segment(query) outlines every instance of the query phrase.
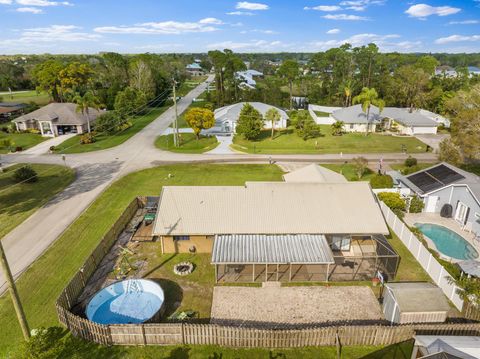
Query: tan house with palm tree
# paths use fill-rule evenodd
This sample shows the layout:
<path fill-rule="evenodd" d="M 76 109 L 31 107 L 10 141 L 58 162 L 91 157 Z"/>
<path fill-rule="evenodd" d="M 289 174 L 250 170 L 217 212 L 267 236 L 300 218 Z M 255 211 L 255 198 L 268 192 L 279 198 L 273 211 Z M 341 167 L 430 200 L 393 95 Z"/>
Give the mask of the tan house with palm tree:
<path fill-rule="evenodd" d="M 37 110 L 19 117 L 13 120 L 18 131 L 35 130 L 40 131 L 41 135 L 47 137 L 54 137 L 71 133 L 81 134 L 89 131 L 89 123 L 94 123 L 96 119 L 102 112 L 90 107 L 87 111 L 74 103 L 51 103 Z"/>

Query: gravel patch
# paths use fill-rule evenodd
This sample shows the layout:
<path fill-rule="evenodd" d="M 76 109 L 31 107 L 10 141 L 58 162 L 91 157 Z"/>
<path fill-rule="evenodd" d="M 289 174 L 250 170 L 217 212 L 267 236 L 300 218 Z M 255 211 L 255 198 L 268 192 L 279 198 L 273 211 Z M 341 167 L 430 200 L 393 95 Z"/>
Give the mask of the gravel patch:
<path fill-rule="evenodd" d="M 351 323 L 353 322 L 364 323 L 381 322 L 384 318 L 379 304 L 373 292 L 369 287 L 361 286 L 337 286 L 327 287 L 319 286 L 267 288 L 241 287 L 224 287 L 218 286 L 214 288 L 211 316 L 211 322 L 216 324 L 231 325 L 249 325 L 263 327 L 271 327 L 280 324 L 290 326 L 303 325 Z"/>

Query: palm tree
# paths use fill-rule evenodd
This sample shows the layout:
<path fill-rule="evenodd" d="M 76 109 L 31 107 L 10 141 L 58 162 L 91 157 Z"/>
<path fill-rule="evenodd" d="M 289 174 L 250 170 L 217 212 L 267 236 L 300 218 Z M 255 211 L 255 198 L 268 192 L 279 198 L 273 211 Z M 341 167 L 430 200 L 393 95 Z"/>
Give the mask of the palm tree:
<path fill-rule="evenodd" d="M 281 118 L 280 114 L 276 108 L 275 110 L 274 106 L 267 111 L 265 115 L 265 119 L 270 122 L 271 122 L 272 129 L 271 138 L 273 139 L 274 137 L 275 123 L 277 123 L 280 119 Z"/>
<path fill-rule="evenodd" d="M 91 131 L 89 112 L 89 109 L 92 108 L 98 110 L 102 107 L 99 99 L 90 91 L 88 91 L 82 96 L 78 94 L 73 98 L 73 103 L 77 104 L 76 111 L 83 114 L 87 117 L 87 125 L 88 133 L 92 132 Z"/>
<path fill-rule="evenodd" d="M 335 136 L 340 136 L 343 134 L 343 130 L 344 122 L 342 121 L 336 121 L 331 125 L 332 131 L 332 135 Z"/>
<path fill-rule="evenodd" d="M 361 103 L 363 112 L 365 112 L 367 116 L 367 128 L 366 135 L 370 134 L 369 133 L 370 127 L 370 110 L 372 105 L 379 107 L 379 113 L 381 113 L 385 106 L 385 102 L 381 99 L 379 99 L 377 91 L 373 88 L 364 87 L 359 95 L 353 98 L 353 104 Z"/>
<path fill-rule="evenodd" d="M 345 103 L 345 107 L 349 107 L 351 103 L 352 91 L 352 85 L 350 80 L 349 80 L 345 83 L 344 87 Z"/>

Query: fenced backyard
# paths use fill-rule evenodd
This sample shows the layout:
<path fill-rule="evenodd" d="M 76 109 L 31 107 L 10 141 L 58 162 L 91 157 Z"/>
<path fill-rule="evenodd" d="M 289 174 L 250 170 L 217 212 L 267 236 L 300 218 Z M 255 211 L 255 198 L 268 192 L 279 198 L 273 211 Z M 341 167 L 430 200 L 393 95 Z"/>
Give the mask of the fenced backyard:
<path fill-rule="evenodd" d="M 72 311 L 87 283 L 102 260 L 114 244 L 118 236 L 129 222 L 141 204 L 141 199 L 135 198 L 129 205 L 63 291 L 56 302 L 56 308 L 59 320 L 74 335 L 93 342 L 105 345 L 163 345 L 202 344 L 235 347 L 247 347 L 286 348 L 310 346 L 357 345 L 390 345 L 411 339 L 415 334 L 432 335 L 480 335 L 480 323 L 444 324 L 427 324 L 394 326 L 384 325 L 351 325 L 313 326 L 302 329 L 259 329 L 251 327 L 227 326 L 210 324 L 174 323 L 161 323 L 114 325 L 102 325 L 88 320 Z M 448 274 L 442 269 L 435 266 L 439 262 L 424 253 L 426 249 L 415 237 L 411 237 L 408 230 L 399 219 L 382 204 L 382 209 L 389 223 L 412 253 L 417 252 L 416 258 L 425 259 L 427 264 L 421 264 L 429 274 L 434 275 L 456 304 L 462 306 L 454 287 L 443 279 Z M 473 315 L 478 315 L 478 311 L 471 309 Z"/>

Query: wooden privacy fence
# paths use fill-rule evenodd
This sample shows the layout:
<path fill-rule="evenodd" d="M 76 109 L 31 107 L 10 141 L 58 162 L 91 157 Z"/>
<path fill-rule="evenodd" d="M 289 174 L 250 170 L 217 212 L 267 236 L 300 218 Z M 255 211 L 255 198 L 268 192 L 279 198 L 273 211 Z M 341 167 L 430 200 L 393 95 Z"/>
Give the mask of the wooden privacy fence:
<path fill-rule="evenodd" d="M 89 341 L 105 345 L 168 345 L 191 344 L 216 345 L 232 347 L 257 347 L 280 348 L 312 346 L 355 345 L 388 345 L 411 339 L 415 334 L 434 335 L 480 335 L 480 324 L 445 324 L 396 326 L 366 325 L 325 326 L 294 330 L 267 330 L 245 327 L 230 327 L 211 324 L 165 323 L 132 324 L 126 325 L 103 325 L 92 322 L 72 312 L 71 308 L 75 306 L 88 281 L 113 245 L 116 239 L 129 222 L 141 204 L 140 199 L 134 199 L 125 210 L 59 296 L 56 305 L 59 321 L 75 335 Z"/>
<path fill-rule="evenodd" d="M 384 203 L 380 202 L 382 211 L 388 224 L 398 237 L 436 284 L 441 288 L 444 293 L 460 312 L 463 308 L 464 302 L 458 293 L 459 288 L 453 282 L 453 278 L 435 258 L 432 254 L 403 222 L 400 218 L 398 218 L 392 210 Z"/>

